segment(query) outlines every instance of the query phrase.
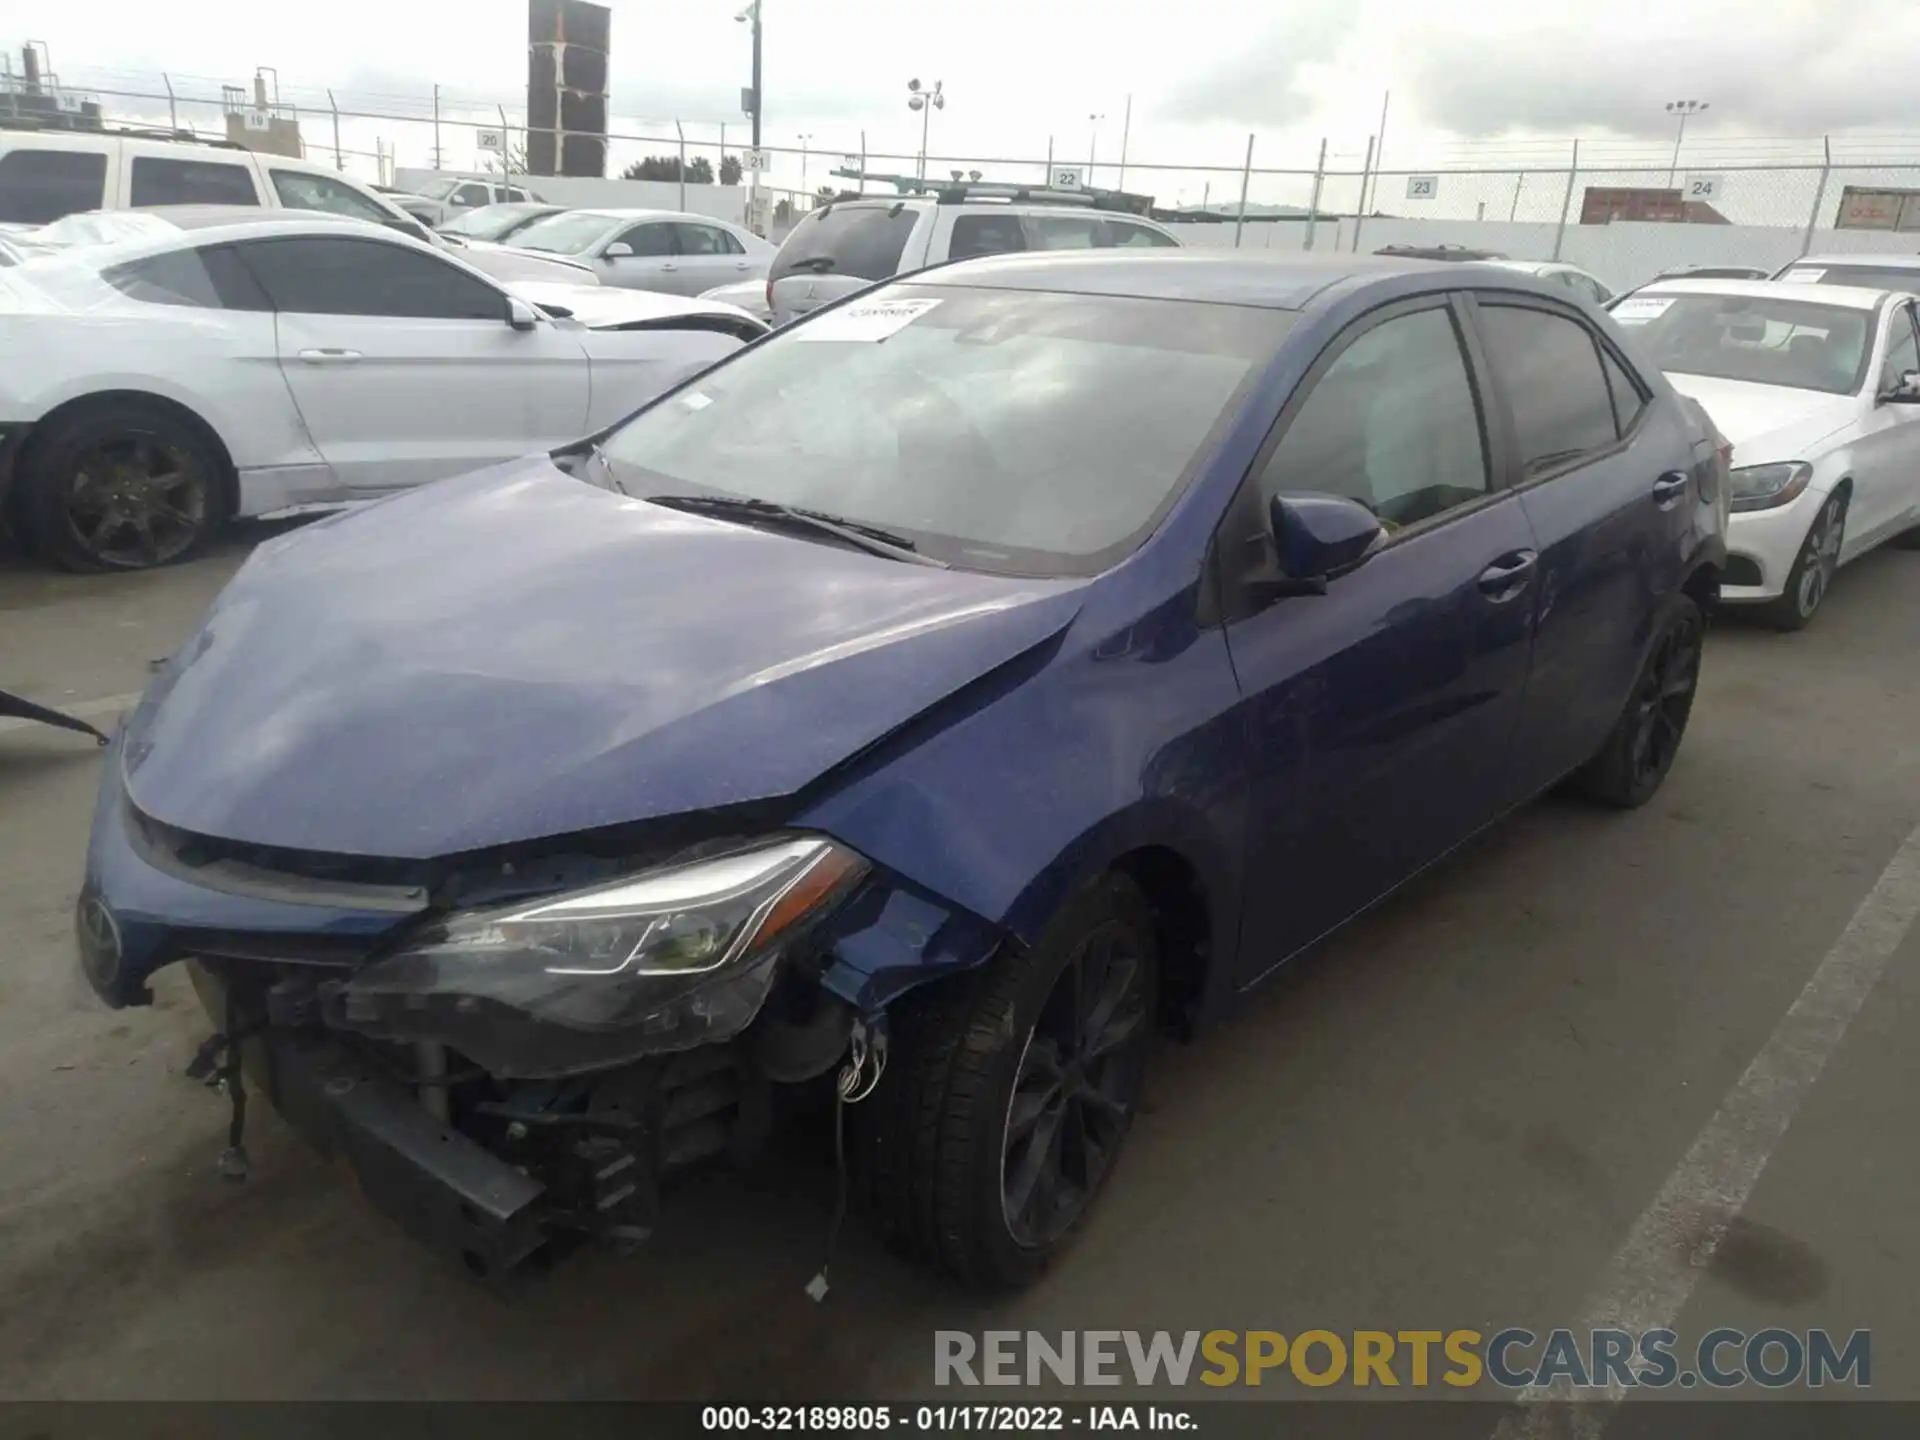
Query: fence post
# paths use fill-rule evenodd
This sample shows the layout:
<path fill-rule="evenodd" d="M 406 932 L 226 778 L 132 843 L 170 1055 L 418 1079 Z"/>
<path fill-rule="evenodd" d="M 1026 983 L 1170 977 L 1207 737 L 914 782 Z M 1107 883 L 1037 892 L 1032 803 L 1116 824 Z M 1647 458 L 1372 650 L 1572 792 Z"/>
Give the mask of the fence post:
<path fill-rule="evenodd" d="M 1803 239 L 1801 257 L 1810 253 L 1814 234 L 1824 205 L 1824 196 L 1830 176 L 1832 165 L 1830 135 L 1823 138 L 1823 164 L 1820 180 Z"/>
<path fill-rule="evenodd" d="M 344 172 L 344 164 L 341 147 L 339 114 L 333 93 L 329 87 L 327 91 L 332 118 L 333 146 L 335 153 L 337 171 Z"/>
<path fill-rule="evenodd" d="M 1578 171 L 1579 140 L 1574 139 L 1570 167 L 1564 194 L 1562 211 L 1557 229 L 1552 258 L 1556 262 L 1561 259 L 1563 241 Z"/>
<path fill-rule="evenodd" d="M 170 128 L 177 132 L 179 128 L 177 114 L 177 105 L 169 74 L 163 73 L 163 82 L 167 90 L 170 116 Z"/>
<path fill-rule="evenodd" d="M 1517 173 L 1514 195 L 1510 211 L 1510 223 L 1517 221 L 1517 213 L 1518 203 L 1524 183 L 1526 173 L 1524 169 Z"/>
<path fill-rule="evenodd" d="M 1053 179 L 1054 138 L 1051 134 L 1048 138 L 1046 169 L 1042 184 L 1050 189 Z"/>
<path fill-rule="evenodd" d="M 1234 233 L 1234 249 L 1240 248 L 1249 188 L 1255 135 L 1251 132 L 1248 139 L 1245 162 L 1243 166 L 1242 183 Z"/>
<path fill-rule="evenodd" d="M 1360 196 L 1355 208 L 1355 224 L 1352 243 L 1352 252 L 1358 254 L 1361 225 L 1364 217 L 1367 190 L 1375 154 L 1375 137 L 1370 134 L 1361 179 Z"/>
<path fill-rule="evenodd" d="M 864 196 L 865 174 L 868 166 L 867 151 L 867 141 L 864 129 L 860 133 L 861 150 L 860 157 L 860 167 L 861 177 L 858 183 L 858 192 Z"/>
<path fill-rule="evenodd" d="M 442 167 L 442 152 L 440 138 L 439 87 L 436 82 L 433 87 L 433 105 L 434 169 L 438 172 Z"/>
<path fill-rule="evenodd" d="M 509 183 L 512 178 L 512 147 L 511 138 L 512 132 L 503 105 L 496 105 L 501 123 L 501 134 L 502 146 L 501 159 L 503 176 Z"/>
<path fill-rule="evenodd" d="M 678 139 L 678 161 L 677 168 L 679 188 L 679 208 L 684 213 L 686 209 L 686 163 L 684 129 L 681 121 L 676 118 L 675 123 Z M 756 105 L 759 100 L 756 95 Z"/>
<path fill-rule="evenodd" d="M 1303 249 L 1310 251 L 1315 248 L 1315 234 L 1318 222 L 1318 208 L 1322 191 L 1327 145 L 1327 140 L 1323 137 L 1319 152 L 1309 204 L 1307 224 Z"/>

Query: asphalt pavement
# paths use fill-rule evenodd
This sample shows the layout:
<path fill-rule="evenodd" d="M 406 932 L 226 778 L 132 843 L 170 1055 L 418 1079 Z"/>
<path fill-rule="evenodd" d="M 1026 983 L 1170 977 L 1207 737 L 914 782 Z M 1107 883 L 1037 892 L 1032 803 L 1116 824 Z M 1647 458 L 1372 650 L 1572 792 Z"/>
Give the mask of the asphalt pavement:
<path fill-rule="evenodd" d="M 1553 796 L 1529 808 L 1285 971 L 1228 1026 L 1157 1053 L 1148 1104 L 1109 1196 L 1080 1245 L 1032 1292 L 988 1302 L 955 1294 L 848 1229 L 823 1304 L 802 1293 L 823 1256 L 835 1191 L 820 1135 L 795 1135 L 782 1163 L 748 1177 L 708 1176 L 679 1197 L 650 1249 L 578 1255 L 515 1298 L 499 1298 L 404 1239 L 264 1110 L 252 1129 L 253 1178 L 237 1186 L 215 1176 L 227 1110 L 181 1072 L 206 1028 L 178 971 L 160 976 L 153 1009 L 109 1012 L 79 978 L 69 935 L 99 754 L 82 736 L 0 725 L 0 1398 L 906 1398 L 930 1390 L 935 1329 L 1548 1329 L 1578 1325 L 1621 1292 L 1679 1329 L 1871 1329 L 1874 1397 L 1920 1399 L 1920 1260 L 1910 1223 L 1920 1176 L 1913 1034 L 1920 1020 L 1919 845 L 1920 554 L 1884 552 L 1847 569 L 1813 629 L 1787 637 L 1736 622 L 1715 626 L 1689 737 L 1666 787 L 1649 807 L 1621 816 Z M 0 685 L 110 721 L 242 559 L 254 530 L 196 565 L 136 577 L 74 578 L 0 562 Z"/>

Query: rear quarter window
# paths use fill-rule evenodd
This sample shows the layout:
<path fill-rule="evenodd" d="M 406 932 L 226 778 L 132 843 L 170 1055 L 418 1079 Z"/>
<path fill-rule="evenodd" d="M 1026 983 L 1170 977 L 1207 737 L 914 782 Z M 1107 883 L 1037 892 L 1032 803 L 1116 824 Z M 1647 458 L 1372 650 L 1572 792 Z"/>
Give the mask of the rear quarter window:
<path fill-rule="evenodd" d="M 26 148 L 17 148 L 0 157 L 0 223 L 46 225 L 67 215 L 101 208 L 103 204 L 107 158 L 104 153 Z"/>
<path fill-rule="evenodd" d="M 136 208 L 167 205 L 200 204 L 257 206 L 260 202 L 252 170 L 243 164 L 165 158 L 156 156 L 137 156 L 132 159 L 129 204 Z"/>
<path fill-rule="evenodd" d="M 848 276 L 877 281 L 897 274 L 907 241 L 917 223 L 919 212 L 906 207 L 844 205 L 813 212 L 805 216 L 783 243 L 772 264 L 768 279 L 775 282 L 795 272 Z"/>

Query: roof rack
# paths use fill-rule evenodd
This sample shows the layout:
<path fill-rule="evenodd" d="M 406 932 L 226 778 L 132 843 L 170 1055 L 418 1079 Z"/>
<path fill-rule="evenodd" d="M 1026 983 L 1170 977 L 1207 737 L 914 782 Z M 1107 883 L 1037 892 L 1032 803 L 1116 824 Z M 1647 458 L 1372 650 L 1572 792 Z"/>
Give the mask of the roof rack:
<path fill-rule="evenodd" d="M 49 133 L 76 134 L 154 140 L 177 143 L 190 143 L 207 147 L 245 151 L 248 147 L 223 138 L 208 137 L 189 130 L 130 126 L 77 126 L 38 116 L 0 114 L 0 130 L 44 131 Z"/>

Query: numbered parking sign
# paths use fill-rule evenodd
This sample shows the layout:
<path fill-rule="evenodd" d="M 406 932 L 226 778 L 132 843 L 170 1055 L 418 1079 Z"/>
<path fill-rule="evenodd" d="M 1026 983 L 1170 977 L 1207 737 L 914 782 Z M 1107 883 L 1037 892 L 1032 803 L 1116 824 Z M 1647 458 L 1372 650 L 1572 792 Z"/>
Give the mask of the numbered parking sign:
<path fill-rule="evenodd" d="M 1686 177 L 1684 196 L 1687 201 L 1707 202 L 1719 199 L 1722 193 L 1723 176 L 1718 174 L 1691 174 Z"/>
<path fill-rule="evenodd" d="M 745 170 L 755 173 L 763 172 L 771 169 L 770 158 L 766 151 L 749 149 L 742 154 L 742 165 Z"/>
<path fill-rule="evenodd" d="M 1079 168 L 1055 166 L 1052 172 L 1051 182 L 1052 188 L 1065 189 L 1078 189 L 1082 187 L 1083 174 Z"/>
<path fill-rule="evenodd" d="M 1416 175 L 1408 177 L 1406 193 L 1406 198 L 1426 200 L 1436 198 L 1438 185 L 1438 175 Z"/>

